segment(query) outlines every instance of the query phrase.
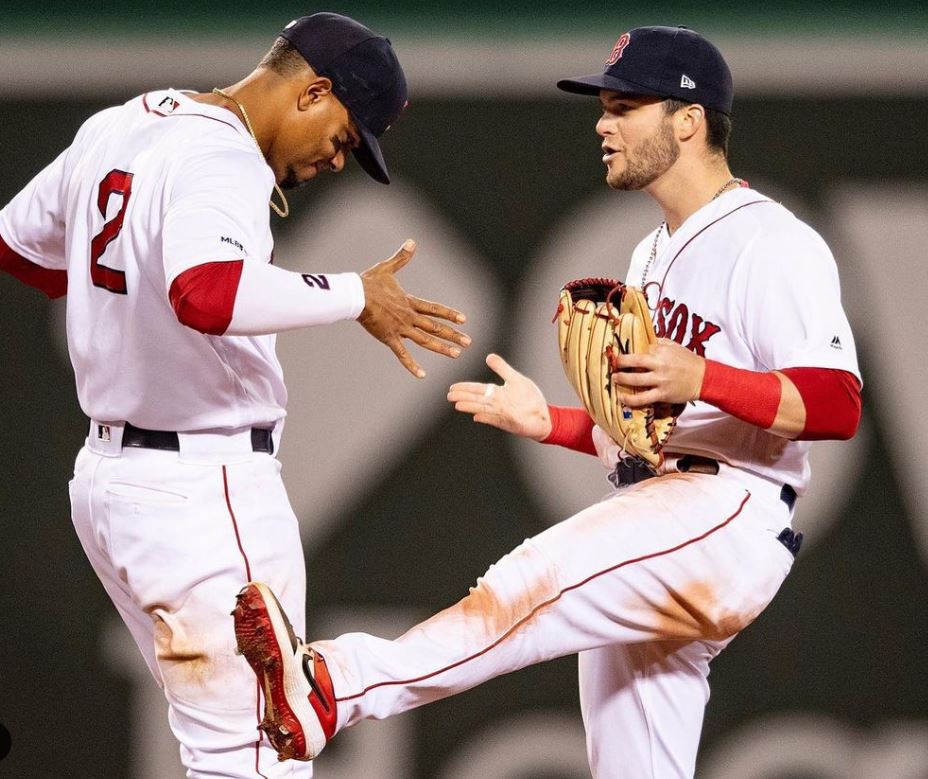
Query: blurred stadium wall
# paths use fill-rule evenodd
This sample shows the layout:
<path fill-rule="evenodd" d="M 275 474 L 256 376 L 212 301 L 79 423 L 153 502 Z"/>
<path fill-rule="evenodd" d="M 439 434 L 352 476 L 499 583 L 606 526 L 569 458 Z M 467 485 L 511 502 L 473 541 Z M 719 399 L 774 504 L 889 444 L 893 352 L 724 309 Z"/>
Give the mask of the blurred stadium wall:
<path fill-rule="evenodd" d="M 292 398 L 282 456 L 286 482 L 303 527 L 310 587 L 307 608 L 312 637 L 355 628 L 397 635 L 415 620 L 457 600 L 489 564 L 522 540 L 602 495 L 608 486 L 593 459 L 526 445 L 452 414 L 443 399 L 453 380 L 486 377 L 482 356 L 495 349 L 538 380 L 554 402 L 572 402 L 557 362 L 549 318 L 560 282 L 579 275 L 623 274 L 629 250 L 660 218 L 644 196 L 611 194 L 603 184 L 593 102 L 561 95 L 552 84 L 559 77 L 597 71 L 619 33 L 639 24 L 686 24 L 716 41 L 732 65 L 736 84 L 732 168 L 815 225 L 834 249 L 865 375 L 865 421 L 855 443 L 815 445 L 815 483 L 796 520 L 809 537 L 790 578 L 772 606 L 715 661 L 698 775 L 704 779 L 920 779 L 928 775 L 928 425 L 921 410 L 928 378 L 924 331 L 928 229 L 928 13 L 923 3 L 722 3 L 608 4 L 458 2 L 452 7 L 405 2 L 306 7 L 283 2 L 202 4 L 193 9 L 186 2 L 33 3 L 5 0 L 0 9 L 0 197 L 4 203 L 66 144 L 88 113 L 151 89 L 169 86 L 202 90 L 231 83 L 248 71 L 291 17 L 321 9 L 350 13 L 391 37 L 409 73 L 412 104 L 383 142 L 396 185 L 382 189 L 352 168 L 292 197 L 293 217 L 274 221 L 278 263 L 307 270 L 360 269 L 392 253 L 407 235 L 419 239 L 419 252 L 402 277 L 417 292 L 454 303 L 468 312 L 475 346 L 456 364 L 425 358 L 429 380 L 412 382 L 387 353 L 351 324 L 287 335 L 279 340 Z M 163 721 L 165 704 L 85 560 L 70 525 L 66 484 L 85 430 L 63 344 L 63 307 L 0 277 L 2 460 L 6 474 L 0 485 L 0 721 L 12 732 L 12 752 L 0 765 L 0 776 L 159 779 L 181 775 L 175 747 Z M 474 691 L 383 723 L 366 723 L 340 738 L 317 763 L 321 779 L 572 779 L 587 776 L 572 657 L 496 680 Z"/>

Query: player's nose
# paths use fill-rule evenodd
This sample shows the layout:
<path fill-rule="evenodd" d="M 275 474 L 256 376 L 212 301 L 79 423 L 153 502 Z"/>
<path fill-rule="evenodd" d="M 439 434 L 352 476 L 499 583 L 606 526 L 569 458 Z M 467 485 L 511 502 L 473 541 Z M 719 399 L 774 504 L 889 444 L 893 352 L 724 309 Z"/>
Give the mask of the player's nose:
<path fill-rule="evenodd" d="M 343 151 L 339 151 L 330 162 L 331 170 L 336 173 L 340 172 L 344 167 L 347 161 L 347 154 Z"/>

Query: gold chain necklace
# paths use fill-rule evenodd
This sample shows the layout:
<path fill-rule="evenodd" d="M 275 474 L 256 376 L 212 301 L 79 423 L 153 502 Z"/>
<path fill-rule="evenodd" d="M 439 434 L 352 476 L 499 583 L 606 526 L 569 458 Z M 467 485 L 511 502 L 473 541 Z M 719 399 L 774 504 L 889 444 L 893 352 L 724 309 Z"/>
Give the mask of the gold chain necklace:
<path fill-rule="evenodd" d="M 213 88 L 212 93 L 220 96 L 234 103 L 241 112 L 244 122 L 260 153 L 264 156 L 252 126 L 246 110 L 242 103 L 232 96 L 223 90 L 218 88 Z M 281 208 L 271 199 L 269 205 L 281 218 L 286 218 L 289 214 L 289 204 L 282 190 L 275 181 L 274 188 L 282 201 L 283 207 Z"/>
<path fill-rule="evenodd" d="M 656 258 L 658 241 L 662 231 L 668 226 L 664 220 L 659 227 L 655 235 L 648 260 L 642 273 L 641 282 L 641 288 L 644 289 L 645 285 L 646 277 L 653 263 Z M 710 201 L 714 201 L 730 187 L 735 184 L 740 185 L 743 183 L 743 179 L 734 177 L 725 182 L 722 186 L 713 196 Z"/>

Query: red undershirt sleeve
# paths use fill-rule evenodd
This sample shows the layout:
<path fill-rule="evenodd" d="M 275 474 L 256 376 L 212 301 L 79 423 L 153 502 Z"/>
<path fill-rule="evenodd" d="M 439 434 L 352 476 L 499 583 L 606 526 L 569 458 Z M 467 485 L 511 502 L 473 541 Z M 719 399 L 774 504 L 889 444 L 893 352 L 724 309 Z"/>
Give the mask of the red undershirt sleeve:
<path fill-rule="evenodd" d="M 183 324 L 205 334 L 220 335 L 226 332 L 232 319 L 235 301 L 244 264 L 243 260 L 206 263 L 192 267 L 177 276 L 170 287 L 169 298 L 178 320 Z"/>
<path fill-rule="evenodd" d="M 594 423 L 586 410 L 582 408 L 561 407 L 549 405 L 548 408 L 552 424 L 551 434 L 540 443 L 556 445 L 592 455 L 597 455 L 592 436 Z"/>
<path fill-rule="evenodd" d="M 781 398 L 781 385 L 778 377 L 771 372 L 760 372 L 740 369 L 706 358 L 702 387 L 700 391 L 700 399 L 748 423 L 764 429 L 771 427 L 775 421 Z"/>
<path fill-rule="evenodd" d="M 795 440 L 847 440 L 853 436 L 859 424 L 861 409 L 860 387 L 856 377 L 847 371 L 815 367 L 786 368 L 780 371 L 794 383 L 805 406 L 805 427 Z M 775 421 L 781 398 L 782 387 L 778 378 L 773 372 L 759 372 L 740 369 L 707 359 L 700 399 L 744 421 L 764 429 L 769 429 Z"/>
<path fill-rule="evenodd" d="M 11 249 L 0 235 L 0 268 L 27 285 L 39 290 L 52 299 L 64 296 L 67 292 L 67 271 L 45 268 L 26 259 Z"/>
<path fill-rule="evenodd" d="M 805 405 L 806 415 L 805 428 L 796 440 L 848 440 L 854 436 L 859 425 L 862 409 L 861 388 L 856 376 L 844 370 L 807 367 L 781 369 L 780 372 L 787 376 L 796 387 Z"/>

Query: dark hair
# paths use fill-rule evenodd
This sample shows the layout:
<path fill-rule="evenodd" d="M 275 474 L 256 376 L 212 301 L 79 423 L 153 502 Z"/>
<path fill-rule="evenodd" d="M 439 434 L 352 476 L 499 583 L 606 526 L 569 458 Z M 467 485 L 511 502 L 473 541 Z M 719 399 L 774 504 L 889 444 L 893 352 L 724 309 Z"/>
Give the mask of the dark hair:
<path fill-rule="evenodd" d="M 298 50 L 282 37 L 278 37 L 270 50 L 259 63 L 259 67 L 268 68 L 279 75 L 287 77 L 295 75 L 308 67 L 308 63 Z"/>
<path fill-rule="evenodd" d="M 709 108 L 704 108 L 705 112 L 707 129 L 707 144 L 710 149 L 726 158 L 728 154 L 728 147 L 732 125 L 730 117 L 722 112 Z M 673 98 L 667 98 L 664 102 L 665 115 L 671 115 L 693 103 Z"/>

